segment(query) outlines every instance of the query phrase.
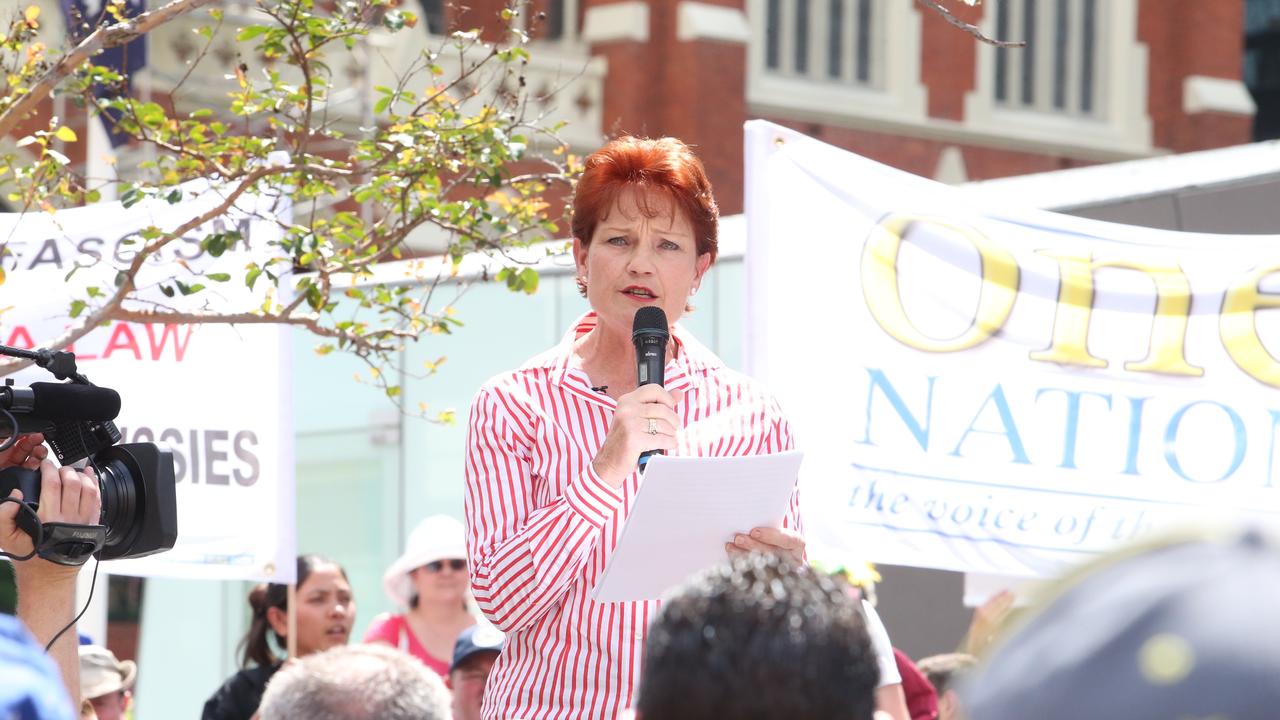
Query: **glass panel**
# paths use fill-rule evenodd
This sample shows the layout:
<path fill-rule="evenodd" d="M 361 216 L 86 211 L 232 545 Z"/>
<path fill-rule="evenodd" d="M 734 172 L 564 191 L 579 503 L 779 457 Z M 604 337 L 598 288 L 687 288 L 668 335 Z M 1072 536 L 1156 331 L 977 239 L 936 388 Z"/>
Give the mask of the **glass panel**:
<path fill-rule="evenodd" d="M 809 0 L 796 0 L 794 70 L 800 74 L 808 74 L 809 41 Z"/>
<path fill-rule="evenodd" d="M 1096 34 L 1096 0 L 1084 0 L 1082 28 L 1082 56 L 1080 98 L 1080 111 L 1085 114 L 1092 114 L 1094 107 L 1094 91 L 1095 55 L 1097 51 Z"/>
<path fill-rule="evenodd" d="M 1060 110 L 1066 107 L 1069 27 L 1068 6 L 1067 0 L 1056 0 L 1056 19 L 1054 31 L 1053 64 L 1053 108 Z"/>
<path fill-rule="evenodd" d="M 1257 109 L 1254 119 L 1253 140 L 1258 141 L 1280 137 L 1280 0 L 1246 0 L 1245 28 L 1246 32 L 1244 67 L 1244 80 L 1255 101 Z"/>
<path fill-rule="evenodd" d="M 766 45 L 765 51 L 766 59 L 766 68 L 774 70 L 779 69 L 780 61 L 780 39 L 779 35 L 781 23 L 781 0 L 767 0 L 765 37 Z"/>
<path fill-rule="evenodd" d="M 1021 50 L 1021 102 L 1025 105 L 1033 105 L 1035 100 L 1034 86 L 1035 82 L 1036 26 L 1036 10 L 1037 0 L 1024 0 L 1023 9 L 1023 39 L 1029 44 Z"/>
<path fill-rule="evenodd" d="M 444 34 L 445 29 L 444 5 L 443 0 L 420 0 L 423 10 L 424 19 L 429 33 L 439 35 Z"/>
<path fill-rule="evenodd" d="M 840 78 L 843 52 L 843 25 L 844 0 L 829 0 L 828 13 L 828 23 L 829 33 L 828 38 L 827 73 L 830 78 L 836 79 Z"/>
<path fill-rule="evenodd" d="M 857 36 L 856 57 L 856 77 L 859 83 L 869 83 L 871 79 L 871 33 L 873 20 L 872 15 L 872 0 L 858 0 Z"/>
<path fill-rule="evenodd" d="M 995 53 L 995 98 L 999 103 L 1008 100 L 1008 62 L 1010 50 L 1006 48 L 996 48 Z M 996 2 L 996 38 L 1008 38 L 1009 22 L 1009 6 L 1007 1 Z"/>
<path fill-rule="evenodd" d="M 549 0 L 548 5 L 548 14 L 546 35 L 547 39 L 556 40 L 564 39 L 566 22 L 565 9 L 565 0 Z"/>

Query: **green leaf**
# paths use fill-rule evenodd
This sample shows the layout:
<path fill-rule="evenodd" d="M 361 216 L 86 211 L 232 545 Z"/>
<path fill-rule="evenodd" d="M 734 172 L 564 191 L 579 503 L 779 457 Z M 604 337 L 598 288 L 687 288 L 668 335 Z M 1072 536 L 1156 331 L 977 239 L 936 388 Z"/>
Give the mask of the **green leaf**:
<path fill-rule="evenodd" d="M 86 309 L 87 305 L 83 300 L 72 300 L 69 313 L 70 317 L 75 318 L 77 317 Z"/>
<path fill-rule="evenodd" d="M 251 40 L 267 32 L 269 27 L 262 25 L 251 25 L 241 29 L 238 33 L 236 39 L 239 42 Z"/>
<path fill-rule="evenodd" d="M 258 278 L 262 275 L 263 271 L 260 267 L 255 266 L 248 269 L 245 279 L 245 283 L 248 288 L 252 290 Z"/>
<path fill-rule="evenodd" d="M 179 292 L 184 296 L 188 296 L 199 292 L 205 288 L 204 284 L 197 283 L 188 285 L 179 280 L 174 279 L 174 283 L 177 287 Z"/>
<path fill-rule="evenodd" d="M 231 279 L 229 273 L 208 273 L 204 275 L 207 279 L 218 282 L 225 282 Z"/>
<path fill-rule="evenodd" d="M 520 274 L 524 292 L 529 295 L 536 293 L 539 283 L 539 276 L 536 270 L 532 268 L 525 268 Z"/>
<path fill-rule="evenodd" d="M 213 257 L 219 257 L 224 254 L 227 248 L 226 234 L 222 233 L 215 233 L 206 237 L 202 242 L 203 249 L 208 252 Z"/>
<path fill-rule="evenodd" d="M 144 199 L 145 195 L 140 189 L 132 187 L 124 191 L 120 196 L 120 200 L 124 208 L 131 207 Z"/>

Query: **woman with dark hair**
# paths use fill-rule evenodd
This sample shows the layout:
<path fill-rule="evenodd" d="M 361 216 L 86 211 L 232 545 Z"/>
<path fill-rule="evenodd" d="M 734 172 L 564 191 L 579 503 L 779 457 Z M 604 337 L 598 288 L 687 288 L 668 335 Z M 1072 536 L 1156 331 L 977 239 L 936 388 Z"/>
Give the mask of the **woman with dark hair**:
<path fill-rule="evenodd" d="M 283 649 L 287 644 L 288 610 L 286 585 L 273 583 L 255 585 L 248 598 L 252 611 L 251 624 L 239 647 L 242 657 L 242 669 L 229 678 L 205 704 L 201 720 L 250 720 L 256 712 L 267 683 L 284 662 L 272 647 L 269 635 L 274 635 L 276 643 Z M 305 555 L 297 557 L 296 594 L 296 652 L 299 657 L 347 644 L 355 616 L 355 602 L 344 569 L 335 562 L 318 555 Z"/>
<path fill-rule="evenodd" d="M 472 403 L 467 444 L 465 511 L 472 592 L 484 615 L 509 635 L 485 689 L 484 718 L 615 718 L 632 703 L 648 625 L 658 602 L 597 603 L 590 598 L 640 486 L 637 458 L 648 449 L 683 456 L 740 456 L 783 452 L 793 447 L 789 425 L 770 394 L 752 380 L 732 371 L 677 323 L 717 255 L 718 211 L 703 165 L 680 140 L 623 137 L 588 156 L 574 196 L 572 230 L 578 285 L 591 307 L 557 347 L 486 383 Z M 638 309 L 660 307 L 670 325 L 664 385 L 638 385 L 632 327 Z M 744 528 L 727 547 L 730 552 L 769 551 L 801 561 L 804 554 L 797 497 L 793 494 L 782 528 Z"/>

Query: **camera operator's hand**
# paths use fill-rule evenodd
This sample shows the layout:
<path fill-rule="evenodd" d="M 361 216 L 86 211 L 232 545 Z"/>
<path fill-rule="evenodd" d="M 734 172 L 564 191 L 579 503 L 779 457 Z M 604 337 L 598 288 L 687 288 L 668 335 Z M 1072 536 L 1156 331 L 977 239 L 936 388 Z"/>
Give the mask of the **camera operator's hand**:
<path fill-rule="evenodd" d="M 92 525 L 99 522 L 101 507 L 100 491 L 95 472 L 91 467 L 82 472 L 70 466 L 59 468 L 47 459 L 40 462 L 41 486 L 37 516 L 42 523 L 57 522 Z M 17 503 L 7 502 L 0 504 L 0 548 L 9 553 L 20 556 L 30 553 L 33 548 L 32 540 L 17 526 L 16 520 L 19 510 Z M 31 564 L 47 566 L 46 572 L 65 574 L 74 578 L 79 568 L 59 566 L 36 557 L 27 562 L 17 563 L 14 567 Z M 9 496 L 20 500 L 24 499 L 20 490 L 15 489 Z"/>
<path fill-rule="evenodd" d="M 0 469 L 18 466 L 33 470 L 38 468 L 43 460 L 48 457 L 49 449 L 43 445 L 44 437 L 41 433 L 31 433 L 19 436 L 13 446 L 0 453 Z"/>
<path fill-rule="evenodd" d="M 67 691 L 75 706 L 79 705 L 79 666 L 74 616 L 76 579 L 81 567 L 62 566 L 36 556 L 30 560 L 13 563 L 18 596 L 16 614 L 42 645 L 48 645 L 65 628 L 65 632 L 51 645 L 50 654 L 59 668 Z M 39 463 L 41 475 L 41 489 L 37 515 L 42 522 L 63 522 L 77 524 L 97 524 L 100 518 L 101 500 L 96 474 L 91 468 L 81 472 L 71 467 L 58 468 L 48 459 Z M 0 503 L 0 546 L 9 553 L 24 555 L 32 551 L 32 540 L 15 525 L 19 507 L 12 502 Z M 21 499 L 21 491 L 15 489 L 9 497 Z"/>

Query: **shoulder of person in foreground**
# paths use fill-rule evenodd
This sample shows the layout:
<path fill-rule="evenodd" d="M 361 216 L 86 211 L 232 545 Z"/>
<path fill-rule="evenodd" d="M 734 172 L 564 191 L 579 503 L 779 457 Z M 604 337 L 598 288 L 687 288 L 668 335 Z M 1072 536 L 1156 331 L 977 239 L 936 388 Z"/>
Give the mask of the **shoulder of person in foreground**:
<path fill-rule="evenodd" d="M 0 614 L 0 679 L 0 717 L 16 720 L 58 720 L 75 717 L 71 703 L 65 691 L 58 668 L 22 624 L 14 617 Z"/>
<path fill-rule="evenodd" d="M 201 720 L 247 720 L 253 716 L 266 686 L 276 672 L 280 669 L 280 664 L 271 666 L 258 666 L 239 670 L 226 680 L 204 704 Z"/>
<path fill-rule="evenodd" d="M 450 714 L 449 694 L 440 677 L 409 655 L 386 646 L 365 644 L 337 647 L 296 660 L 276 674 L 267 688 L 259 710 L 262 720 L 447 720 Z"/>

